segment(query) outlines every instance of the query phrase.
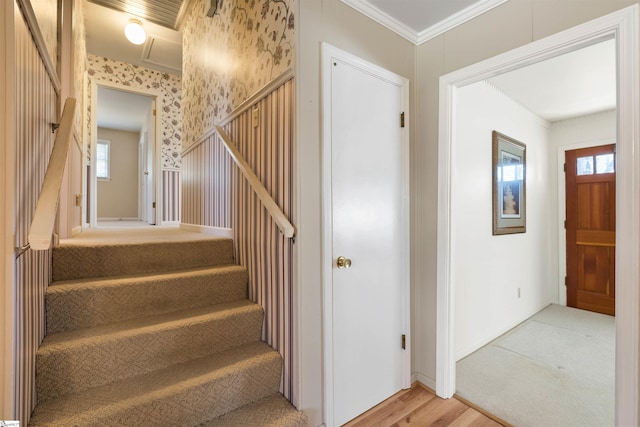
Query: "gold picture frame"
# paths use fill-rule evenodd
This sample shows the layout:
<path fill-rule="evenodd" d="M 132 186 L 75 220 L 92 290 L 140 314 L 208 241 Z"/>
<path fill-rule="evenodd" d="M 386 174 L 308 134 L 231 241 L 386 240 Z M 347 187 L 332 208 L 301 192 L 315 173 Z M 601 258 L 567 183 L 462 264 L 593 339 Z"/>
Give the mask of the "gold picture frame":
<path fill-rule="evenodd" d="M 520 233 L 526 233 L 526 145 L 523 143 L 494 130 L 492 134 L 492 178 L 493 187 L 492 191 L 493 207 L 493 235 L 500 235 Z"/>

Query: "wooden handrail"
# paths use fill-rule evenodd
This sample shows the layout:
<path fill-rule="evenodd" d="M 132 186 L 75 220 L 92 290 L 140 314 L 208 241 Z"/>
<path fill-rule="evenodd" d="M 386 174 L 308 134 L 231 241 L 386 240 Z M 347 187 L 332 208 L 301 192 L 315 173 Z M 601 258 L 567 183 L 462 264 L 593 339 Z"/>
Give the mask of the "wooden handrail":
<path fill-rule="evenodd" d="M 237 165 L 259 198 L 262 202 L 284 236 L 292 239 L 295 235 L 295 230 L 293 226 L 258 178 L 253 171 L 251 167 L 245 160 L 239 151 L 224 130 L 219 126 L 215 126 L 216 130 L 230 155 Z"/>
<path fill-rule="evenodd" d="M 28 237 L 28 242 L 32 250 L 48 250 L 51 245 L 61 187 L 69 148 L 72 138 L 76 104 L 76 99 L 67 97 L 64 107 L 59 127 L 56 136 L 39 197 L 37 202 Z"/>

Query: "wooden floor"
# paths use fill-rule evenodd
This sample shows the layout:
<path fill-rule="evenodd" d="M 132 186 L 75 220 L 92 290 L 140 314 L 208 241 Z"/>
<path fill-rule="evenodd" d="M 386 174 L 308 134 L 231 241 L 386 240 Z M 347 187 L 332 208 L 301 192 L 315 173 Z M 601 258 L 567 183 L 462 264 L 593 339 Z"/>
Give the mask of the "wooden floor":
<path fill-rule="evenodd" d="M 454 426 L 493 427 L 508 426 L 508 424 L 495 421 L 477 410 L 472 408 L 456 398 L 445 400 L 438 397 L 430 390 L 416 382 L 411 389 L 402 391 L 346 424 L 345 427 L 357 427 L 374 426 L 378 427 L 393 426 Z"/>

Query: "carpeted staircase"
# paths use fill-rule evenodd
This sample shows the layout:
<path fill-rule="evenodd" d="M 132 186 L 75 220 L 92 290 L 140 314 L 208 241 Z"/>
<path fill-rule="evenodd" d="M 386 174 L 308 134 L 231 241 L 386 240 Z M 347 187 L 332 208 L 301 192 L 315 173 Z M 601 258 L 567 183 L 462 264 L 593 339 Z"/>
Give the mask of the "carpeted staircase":
<path fill-rule="evenodd" d="M 29 426 L 307 426 L 306 416 L 297 410 L 278 392 L 282 366 L 281 355 L 260 340 L 263 318 L 262 308 L 247 299 L 247 271 L 233 263 L 232 241 L 227 238 L 191 241 L 77 245 L 61 245 L 53 251 L 53 282 L 46 294 L 47 335 L 36 356 L 36 379 L 38 402 Z"/>

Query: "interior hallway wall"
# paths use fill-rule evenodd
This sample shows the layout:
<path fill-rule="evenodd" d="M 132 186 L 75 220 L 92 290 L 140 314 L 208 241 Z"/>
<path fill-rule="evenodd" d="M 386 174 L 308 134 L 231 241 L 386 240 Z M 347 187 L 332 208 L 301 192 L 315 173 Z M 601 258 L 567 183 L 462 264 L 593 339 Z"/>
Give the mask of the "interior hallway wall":
<path fill-rule="evenodd" d="M 557 247 L 550 244 L 552 234 L 556 230 L 549 227 L 552 212 L 550 206 L 552 199 L 549 158 L 549 123 L 526 109 L 486 82 L 479 82 L 457 90 L 457 112 L 455 119 L 456 140 L 452 155 L 455 160 L 455 172 L 452 183 L 452 254 L 456 270 L 452 279 L 455 301 L 455 358 L 459 360 L 506 332 L 551 303 L 551 287 L 550 260 L 557 257 Z M 493 129 L 526 144 L 526 233 L 494 236 L 492 232 L 492 133 Z"/>
<path fill-rule="evenodd" d="M 297 400 L 294 360 L 295 344 L 292 289 L 293 241 L 280 235 L 274 222 L 231 160 L 213 125 L 223 125 L 233 142 L 286 217 L 295 225 L 292 209 L 295 198 L 293 192 L 293 172 L 296 168 L 294 138 L 295 121 L 294 80 L 290 71 L 295 57 L 295 0 L 240 0 L 221 3 L 213 18 L 205 17 L 203 0 L 196 0 L 187 15 L 183 27 L 184 159 L 182 226 L 199 229 L 233 228 L 236 262 L 246 267 L 249 273 L 249 298 L 264 308 L 263 340 L 281 353 L 283 360 L 283 372 L 280 391 L 295 404 Z M 251 119 L 253 111 L 259 117 L 254 126 Z"/>
<path fill-rule="evenodd" d="M 417 116 L 421 118 L 417 123 L 417 147 L 412 156 L 414 171 L 412 194 L 416 205 L 414 213 L 421 221 L 414 222 L 412 232 L 418 243 L 413 256 L 414 263 L 415 321 L 415 334 L 419 336 L 414 369 L 426 380 L 435 381 L 436 355 L 436 295 L 438 176 L 439 80 L 441 76 L 591 20 L 639 2 L 628 0 L 586 0 L 577 2 L 572 0 L 511 0 L 486 13 L 418 46 L 417 53 L 417 86 L 416 90 Z"/>
<path fill-rule="evenodd" d="M 149 89 L 162 92 L 162 99 L 158 100 L 160 105 L 156 106 L 161 123 L 161 166 L 163 170 L 181 169 L 182 125 L 182 85 L 181 76 L 157 71 L 142 67 L 131 65 L 120 61 L 88 54 L 88 73 L 90 80 L 100 83 L 102 81 L 127 86 L 143 92 Z M 92 141 L 90 137 L 92 116 L 90 111 L 88 117 L 88 141 Z M 91 105 L 91 92 L 88 88 L 88 105 Z"/>
<path fill-rule="evenodd" d="M 217 123 L 231 113 L 234 108 L 293 65 L 295 60 L 295 0 L 263 1 L 249 0 L 223 1 L 211 19 L 204 14 L 205 0 L 195 0 L 193 5 L 181 28 L 183 33 L 183 71 L 182 80 L 184 107 L 183 128 L 183 148 L 191 147 Z"/>
<path fill-rule="evenodd" d="M 98 139 L 110 140 L 110 176 L 108 180 L 98 179 L 97 186 L 97 219 L 135 219 L 139 217 L 138 208 L 139 204 L 138 181 L 139 133 L 98 127 Z"/>

